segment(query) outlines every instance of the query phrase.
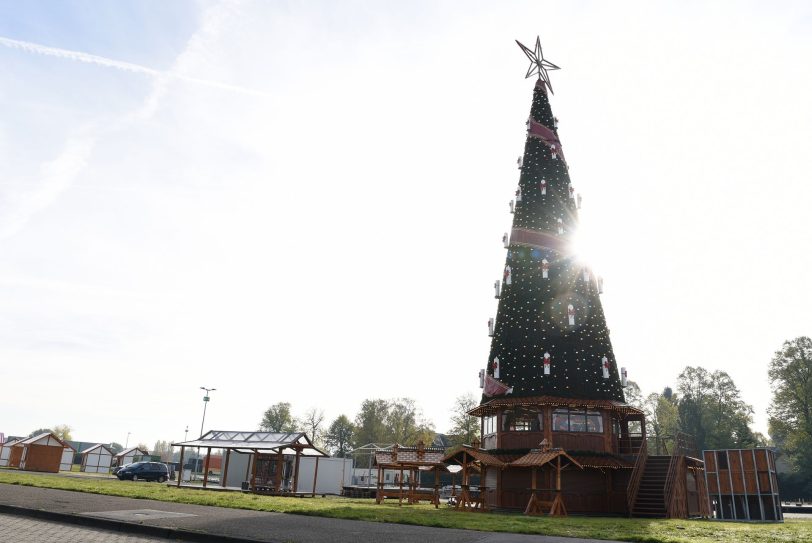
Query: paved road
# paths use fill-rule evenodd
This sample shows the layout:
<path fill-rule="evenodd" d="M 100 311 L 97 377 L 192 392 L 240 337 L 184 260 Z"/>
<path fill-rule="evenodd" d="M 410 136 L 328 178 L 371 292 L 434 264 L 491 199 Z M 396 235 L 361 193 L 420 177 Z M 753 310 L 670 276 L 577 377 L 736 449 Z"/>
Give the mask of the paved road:
<path fill-rule="evenodd" d="M 191 505 L 4 484 L 0 484 L 0 512 L 27 515 L 38 515 L 48 520 L 57 520 L 128 531 L 145 535 L 176 538 L 181 537 L 188 540 L 278 543 L 282 542 L 323 543 L 347 542 L 406 543 L 441 541 L 445 543 L 608 543 L 604 541 L 483 532 L 479 531 L 344 520 L 196 505 Z"/>
<path fill-rule="evenodd" d="M 4 540 L 16 543 L 157 543 L 165 543 L 167 539 L 133 535 L 101 529 L 34 519 L 28 517 L 5 514 L 0 514 L 0 532 Z"/>

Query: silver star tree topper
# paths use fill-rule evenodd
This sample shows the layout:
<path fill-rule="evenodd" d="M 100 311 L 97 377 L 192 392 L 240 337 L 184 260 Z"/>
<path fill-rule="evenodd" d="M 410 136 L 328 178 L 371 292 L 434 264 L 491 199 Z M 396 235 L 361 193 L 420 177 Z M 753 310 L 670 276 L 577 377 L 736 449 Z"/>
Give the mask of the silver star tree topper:
<path fill-rule="evenodd" d="M 550 92 L 554 94 L 547 71 L 560 69 L 561 68 L 543 58 L 542 49 L 540 43 L 540 39 L 537 35 L 537 38 L 534 51 L 532 51 L 517 40 L 516 42 L 531 62 L 526 75 L 526 79 L 538 73 L 538 78 L 543 80 L 546 86 L 549 88 Z"/>

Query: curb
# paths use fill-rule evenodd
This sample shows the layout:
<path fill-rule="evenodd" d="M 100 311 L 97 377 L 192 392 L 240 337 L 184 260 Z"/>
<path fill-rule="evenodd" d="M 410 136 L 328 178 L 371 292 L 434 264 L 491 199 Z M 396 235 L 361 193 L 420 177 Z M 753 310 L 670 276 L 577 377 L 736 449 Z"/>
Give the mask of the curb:
<path fill-rule="evenodd" d="M 131 534 L 137 534 L 161 538 L 202 543 L 268 543 L 268 541 L 213 534 L 188 530 L 158 526 L 86 516 L 74 513 L 65 513 L 0 504 L 0 513 L 58 522 L 103 529 Z"/>

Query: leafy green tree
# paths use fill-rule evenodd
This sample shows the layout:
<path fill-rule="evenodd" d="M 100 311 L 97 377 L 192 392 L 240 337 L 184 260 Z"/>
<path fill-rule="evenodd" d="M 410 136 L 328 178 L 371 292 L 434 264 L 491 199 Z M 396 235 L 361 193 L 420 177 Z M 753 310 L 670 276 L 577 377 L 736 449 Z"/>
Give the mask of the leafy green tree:
<path fill-rule="evenodd" d="M 756 444 L 756 440 L 750 427 L 753 409 L 741 399 L 741 394 L 732 379 L 726 372 L 720 371 L 708 372 L 705 368 L 688 366 L 679 376 L 678 389 L 681 397 L 678 403 L 681 429 L 686 432 L 693 435 L 698 449 L 750 448 Z"/>
<path fill-rule="evenodd" d="M 370 443 L 384 443 L 388 441 L 387 419 L 389 406 L 388 401 L 381 399 L 367 399 L 362 402 L 360 410 L 355 419 L 355 430 L 353 438 L 354 448 Z"/>
<path fill-rule="evenodd" d="M 812 339 L 804 336 L 785 342 L 780 350 L 776 352 L 770 364 L 768 372 L 772 390 L 772 400 L 768 410 L 770 434 L 792 465 L 796 473 L 802 474 L 806 481 L 799 481 L 799 487 L 808 484 L 812 488 Z"/>
<path fill-rule="evenodd" d="M 398 398 L 388 402 L 388 409 L 385 421 L 388 430 L 387 441 L 408 445 L 414 445 L 421 441 L 427 446 L 431 445 L 435 432 L 432 424 L 425 419 L 413 400 L 409 398 Z"/>
<path fill-rule="evenodd" d="M 473 394 L 469 393 L 457 397 L 452 408 L 451 422 L 452 426 L 448 432 L 452 445 L 470 444 L 476 439 L 480 439 L 480 418 L 468 415 L 468 412 L 476 407 L 479 403 Z"/>
<path fill-rule="evenodd" d="M 635 381 L 628 380 L 624 392 L 625 400 L 627 404 L 639 409 L 643 408 L 644 399 L 639 385 Z"/>
<path fill-rule="evenodd" d="M 69 425 L 61 424 L 54 427 L 53 431 L 55 435 L 64 441 L 72 440 L 72 435 L 71 433 L 72 429 Z"/>
<path fill-rule="evenodd" d="M 333 456 L 343 458 L 347 457 L 351 450 L 351 445 L 353 438 L 354 426 L 347 416 L 342 414 L 331 423 L 325 435 L 325 440 L 328 448 Z"/>
<path fill-rule="evenodd" d="M 673 437 L 679 430 L 679 414 L 675 397 L 668 387 L 663 393 L 650 393 L 643 402 L 643 409 L 646 417 L 647 429 L 647 434 L 649 441 L 649 450 L 658 455 L 670 452 L 673 441 Z"/>
<path fill-rule="evenodd" d="M 280 402 L 273 405 L 266 410 L 260 423 L 260 430 L 270 432 L 297 432 L 297 422 L 293 417 L 291 413 L 291 404 L 287 402 Z"/>

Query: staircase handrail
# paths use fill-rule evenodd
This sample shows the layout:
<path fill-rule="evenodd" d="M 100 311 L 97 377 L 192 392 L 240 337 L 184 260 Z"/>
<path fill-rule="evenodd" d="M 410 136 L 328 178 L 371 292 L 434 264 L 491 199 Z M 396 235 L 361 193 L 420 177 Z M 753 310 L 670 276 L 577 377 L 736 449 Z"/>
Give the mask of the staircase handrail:
<path fill-rule="evenodd" d="M 634 506 L 637 496 L 644 471 L 647 457 L 647 440 L 643 439 L 641 443 L 631 476 L 627 488 L 627 507 L 628 515 L 631 516 L 633 512 Z"/>
<path fill-rule="evenodd" d="M 680 460 L 682 456 L 687 456 L 691 447 L 690 443 L 693 441 L 693 436 L 679 431 L 675 436 L 675 441 L 673 451 L 671 455 L 667 474 L 663 492 L 663 498 L 666 509 L 666 516 L 672 518 L 677 515 L 675 508 L 678 505 L 674 503 L 676 495 L 674 492 L 674 486 L 679 472 L 684 471 L 679 469 L 680 465 Z"/>

